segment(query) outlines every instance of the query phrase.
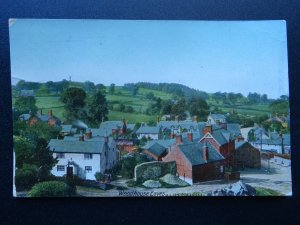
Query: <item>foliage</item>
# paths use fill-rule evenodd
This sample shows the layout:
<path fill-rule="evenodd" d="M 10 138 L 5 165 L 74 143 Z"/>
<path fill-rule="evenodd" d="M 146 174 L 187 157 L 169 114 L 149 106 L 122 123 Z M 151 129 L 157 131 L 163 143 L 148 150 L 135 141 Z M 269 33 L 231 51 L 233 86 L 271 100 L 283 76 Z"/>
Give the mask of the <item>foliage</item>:
<path fill-rule="evenodd" d="M 60 100 L 65 104 L 64 109 L 65 107 L 66 118 L 71 121 L 78 119 L 83 119 L 86 117 L 86 113 L 84 109 L 84 108 L 86 104 L 85 99 L 86 101 L 86 95 L 85 91 L 81 88 L 74 87 L 70 87 L 61 94 Z"/>
<path fill-rule="evenodd" d="M 96 172 L 95 175 L 96 180 L 99 181 L 103 181 L 104 177 L 104 175 L 102 173 L 98 172 Z"/>
<path fill-rule="evenodd" d="M 51 174 L 50 172 L 54 165 L 55 166 L 56 165 L 58 161 L 56 161 L 58 160 L 53 158 L 52 152 L 50 152 L 48 147 L 47 146 L 48 144 L 46 140 L 42 138 L 39 138 L 37 142 L 33 157 L 34 163 L 39 168 L 38 173 L 39 181 L 43 181 L 48 180 Z"/>
<path fill-rule="evenodd" d="M 35 97 L 31 96 L 25 97 L 20 96 L 18 97 L 17 97 L 15 102 L 14 105 L 15 108 L 20 114 L 32 112 L 30 113 L 34 114 L 36 113 L 38 109 L 36 105 L 36 101 Z"/>
<path fill-rule="evenodd" d="M 174 104 L 173 104 L 171 113 L 175 116 L 179 116 L 180 117 L 178 118 L 182 120 L 186 118 L 186 113 L 185 115 L 186 107 L 186 102 L 185 98 L 181 98 Z"/>
<path fill-rule="evenodd" d="M 109 92 L 110 94 L 114 94 L 115 92 L 115 84 L 112 83 L 109 88 Z"/>
<path fill-rule="evenodd" d="M 59 181 L 45 181 L 47 182 L 42 182 L 35 185 L 33 187 L 29 193 L 29 196 L 32 197 L 66 197 L 75 196 L 76 192 L 75 194 L 73 187 L 72 189 L 67 183 Z"/>
<path fill-rule="evenodd" d="M 99 125 L 103 120 L 107 120 L 108 109 L 108 105 L 106 99 L 105 93 L 103 91 L 99 90 L 96 93 L 89 98 L 87 109 L 88 109 L 88 120 L 91 125 Z"/>
<path fill-rule="evenodd" d="M 25 165 L 21 168 L 16 170 L 15 179 L 15 184 L 17 189 L 20 190 L 25 190 L 29 189 L 35 184 L 38 182 L 38 167 L 35 165 L 23 164 Z"/>
<path fill-rule="evenodd" d="M 33 164 L 34 160 L 34 156 L 33 158 L 34 152 L 34 145 L 26 140 L 24 137 L 19 137 L 14 140 L 14 146 L 16 154 L 16 167 L 18 168 L 22 168 L 24 164 Z"/>
<path fill-rule="evenodd" d="M 279 192 L 268 188 L 258 187 L 257 187 L 255 188 L 256 192 L 256 195 L 259 196 L 281 196 L 283 195 Z"/>
<path fill-rule="evenodd" d="M 269 105 L 271 113 L 276 114 L 274 113 L 283 114 L 287 114 L 288 112 L 289 106 L 289 102 L 286 100 L 285 100 L 279 99 L 281 100 L 276 100 Z"/>
<path fill-rule="evenodd" d="M 207 116 L 209 113 L 209 107 L 205 100 L 199 97 L 192 97 L 189 102 L 188 104 L 188 108 L 191 115 L 196 116 L 202 121 L 206 120 Z"/>
<path fill-rule="evenodd" d="M 148 161 L 147 157 L 144 155 L 138 153 L 134 153 L 131 157 L 126 157 L 121 160 L 121 175 L 126 178 L 133 178 L 134 174 L 134 169 L 136 165 L 143 163 Z"/>

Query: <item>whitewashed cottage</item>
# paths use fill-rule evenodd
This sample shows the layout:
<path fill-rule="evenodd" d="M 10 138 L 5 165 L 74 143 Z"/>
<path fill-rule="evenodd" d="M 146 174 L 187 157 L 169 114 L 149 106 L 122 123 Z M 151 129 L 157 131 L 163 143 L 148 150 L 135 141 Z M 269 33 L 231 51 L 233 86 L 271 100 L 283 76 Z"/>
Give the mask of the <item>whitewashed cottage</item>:
<path fill-rule="evenodd" d="M 89 129 L 85 135 L 85 136 L 81 134 L 76 136 L 66 136 L 63 140 L 55 139 L 51 139 L 49 143 L 49 148 L 53 153 L 53 157 L 58 158 L 58 163 L 54 166 L 52 170 L 52 174 L 56 176 L 62 176 L 66 175 L 67 171 L 67 167 L 72 170 L 71 173 L 78 176 L 83 179 L 91 180 L 95 180 L 95 173 L 98 172 L 104 173 L 108 170 L 114 167 L 117 163 L 117 158 L 118 152 L 116 146 L 116 142 L 110 137 L 92 137 L 92 133 Z"/>

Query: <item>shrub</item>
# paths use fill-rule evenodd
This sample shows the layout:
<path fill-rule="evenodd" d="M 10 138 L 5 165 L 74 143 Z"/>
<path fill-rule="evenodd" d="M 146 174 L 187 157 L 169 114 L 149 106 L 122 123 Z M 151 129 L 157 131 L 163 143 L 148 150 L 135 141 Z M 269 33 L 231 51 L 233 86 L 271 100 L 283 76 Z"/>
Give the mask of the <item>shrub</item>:
<path fill-rule="evenodd" d="M 33 165 L 25 164 L 24 165 L 21 169 L 17 169 L 16 171 L 15 178 L 15 184 L 17 189 L 20 190 L 24 190 L 29 189 L 35 184 L 38 182 L 38 170 L 37 166 Z"/>
<path fill-rule="evenodd" d="M 33 187 L 29 193 L 29 196 L 32 197 L 66 197 L 75 196 L 76 192 L 73 187 L 70 187 L 67 183 L 58 181 L 45 181 L 47 182 L 42 182 L 35 185 Z"/>
<path fill-rule="evenodd" d="M 94 175 L 97 181 L 103 181 L 104 177 L 104 175 L 102 173 L 98 172 L 96 172 L 95 175 Z"/>

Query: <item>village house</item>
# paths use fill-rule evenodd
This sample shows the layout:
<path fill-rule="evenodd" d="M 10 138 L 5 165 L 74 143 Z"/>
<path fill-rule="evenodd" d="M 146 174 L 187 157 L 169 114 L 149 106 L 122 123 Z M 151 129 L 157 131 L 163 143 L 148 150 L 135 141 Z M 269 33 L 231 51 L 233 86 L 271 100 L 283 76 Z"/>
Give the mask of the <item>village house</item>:
<path fill-rule="evenodd" d="M 291 152 L 290 134 L 282 134 L 284 135 L 279 135 L 276 137 L 273 136 L 273 137 L 266 139 L 256 140 L 251 142 L 252 145 L 257 148 L 261 150 L 261 151 L 272 152 L 280 154 L 290 154 Z"/>
<path fill-rule="evenodd" d="M 138 139 L 142 139 L 144 137 L 148 139 L 159 139 L 160 128 L 156 126 L 152 126 L 142 125 L 136 132 L 137 137 Z"/>
<path fill-rule="evenodd" d="M 134 124 L 127 124 L 127 122 L 125 119 L 122 121 L 105 121 L 101 123 L 99 128 L 98 131 L 95 128 L 94 132 L 96 133 L 97 132 L 98 134 L 99 136 L 108 135 L 108 136 L 118 134 L 116 135 L 121 135 L 125 133 L 128 130 L 134 131 Z"/>
<path fill-rule="evenodd" d="M 19 94 L 20 97 L 34 97 L 35 96 L 34 91 L 35 90 L 21 90 Z"/>
<path fill-rule="evenodd" d="M 214 114 L 210 113 L 208 116 L 207 122 L 210 124 L 219 124 L 217 125 L 224 123 L 226 123 L 226 116 L 222 114 Z"/>
<path fill-rule="evenodd" d="M 212 147 L 210 143 L 191 142 L 183 143 L 181 135 L 176 135 L 176 142 L 171 148 L 168 154 L 161 159 L 165 162 L 175 161 L 177 168 L 177 172 L 180 178 L 190 184 L 197 182 L 212 180 L 222 178 L 224 173 L 224 169 L 223 165 L 224 157 L 217 151 Z"/>
<path fill-rule="evenodd" d="M 257 169 L 261 168 L 261 157 L 259 149 L 258 149 L 254 147 L 248 142 L 241 140 L 235 142 L 235 148 L 234 157 L 235 163 L 238 168 L 257 168 Z"/>
<path fill-rule="evenodd" d="M 77 136 L 66 136 L 63 140 L 55 139 L 51 139 L 48 145 L 49 150 L 53 152 L 53 157 L 58 159 L 58 163 L 54 166 L 52 170 L 52 174 L 56 176 L 63 176 L 70 173 L 78 176 L 83 179 L 91 180 L 95 180 L 95 173 L 97 172 L 104 173 L 108 170 L 114 167 L 117 163 L 118 156 L 118 152 L 115 141 L 111 138 L 107 137 L 93 137 L 92 133 L 89 129 L 85 134 L 86 135 L 81 134 Z"/>
<path fill-rule="evenodd" d="M 25 114 L 20 115 L 19 118 L 21 121 L 25 121 L 29 126 L 32 126 L 37 123 L 40 122 L 48 123 L 50 126 L 57 127 L 61 125 L 61 121 L 55 116 L 53 115 L 53 111 L 49 109 L 48 114 L 43 114 L 41 110 L 41 113 L 35 114 L 35 115 L 31 113 Z"/>
<path fill-rule="evenodd" d="M 202 129 L 203 137 L 199 140 L 202 144 L 206 143 L 210 143 L 211 146 L 216 150 L 226 159 L 225 161 L 225 165 L 228 166 L 234 166 L 234 157 L 235 143 L 235 139 L 234 135 L 230 132 L 224 129 L 220 128 L 213 129 L 214 127 L 213 125 L 209 124 L 208 124 Z"/>

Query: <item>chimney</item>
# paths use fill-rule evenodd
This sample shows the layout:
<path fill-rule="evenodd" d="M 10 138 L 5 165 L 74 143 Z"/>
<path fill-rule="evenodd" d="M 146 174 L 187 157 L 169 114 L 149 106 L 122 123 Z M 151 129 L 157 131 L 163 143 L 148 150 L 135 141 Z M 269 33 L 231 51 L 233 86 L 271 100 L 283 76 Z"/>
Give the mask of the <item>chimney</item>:
<path fill-rule="evenodd" d="M 212 134 L 213 130 L 212 129 L 212 125 L 207 125 L 203 128 L 202 133 L 204 135 L 208 133 Z"/>
<path fill-rule="evenodd" d="M 108 144 L 109 140 L 109 137 L 107 136 L 105 136 L 104 139 L 105 144 Z"/>
<path fill-rule="evenodd" d="M 192 121 L 195 122 L 197 122 L 197 116 L 193 116 L 193 117 Z"/>
<path fill-rule="evenodd" d="M 177 116 L 179 115 L 175 116 L 175 121 L 178 122 L 179 122 L 179 116 Z"/>
<path fill-rule="evenodd" d="M 189 131 L 187 134 L 187 137 L 188 141 L 193 142 L 193 133 Z"/>
<path fill-rule="evenodd" d="M 176 135 L 176 143 L 177 145 L 182 144 L 182 135 L 180 134 L 178 135 Z"/>
<path fill-rule="evenodd" d="M 203 145 L 203 152 L 202 150 L 203 157 L 203 159 L 206 163 L 208 159 L 208 147 L 206 143 L 206 141 Z"/>
<path fill-rule="evenodd" d="M 221 130 L 222 129 L 228 130 L 227 129 L 227 123 L 220 123 Z"/>
<path fill-rule="evenodd" d="M 48 116 L 52 116 L 53 115 L 52 110 L 52 109 L 48 111 Z"/>
<path fill-rule="evenodd" d="M 80 134 L 79 139 L 79 141 L 84 141 L 84 135 L 82 134 Z"/>
<path fill-rule="evenodd" d="M 92 134 L 91 129 L 87 129 L 86 133 L 85 134 L 86 139 L 91 139 L 92 138 Z"/>

